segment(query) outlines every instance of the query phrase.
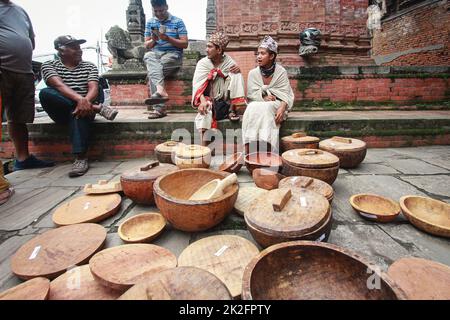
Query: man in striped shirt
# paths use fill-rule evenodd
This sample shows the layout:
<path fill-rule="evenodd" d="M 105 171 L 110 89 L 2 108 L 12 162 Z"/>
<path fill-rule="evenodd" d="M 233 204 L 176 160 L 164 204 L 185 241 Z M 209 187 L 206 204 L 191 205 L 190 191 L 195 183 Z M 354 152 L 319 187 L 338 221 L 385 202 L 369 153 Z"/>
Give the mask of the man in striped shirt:
<path fill-rule="evenodd" d="M 81 60 L 83 52 L 79 46 L 87 41 L 78 40 L 70 36 L 59 36 L 53 44 L 58 52 L 58 59 L 44 63 L 41 70 L 43 78 L 48 87 L 40 91 L 40 99 L 42 106 L 53 121 L 60 124 L 69 125 L 72 145 L 72 152 L 75 156 L 75 161 L 69 175 L 71 177 L 78 177 L 84 175 L 89 169 L 87 158 L 87 153 L 90 136 L 90 128 L 97 112 L 109 120 L 113 120 L 118 112 L 98 102 L 99 90 L 99 81 L 98 68 L 92 63 Z"/>
<path fill-rule="evenodd" d="M 188 47 L 188 34 L 183 20 L 172 15 L 168 11 L 168 6 L 165 0 L 151 0 L 154 16 L 146 23 L 145 40 L 145 47 L 151 50 L 143 57 L 148 70 L 149 86 L 152 94 L 150 98 L 146 100 L 146 104 L 153 105 L 154 111 L 150 114 L 149 118 L 154 119 L 166 116 L 165 103 L 169 98 L 164 86 L 164 78 L 175 73 L 182 66 L 183 50 Z"/>

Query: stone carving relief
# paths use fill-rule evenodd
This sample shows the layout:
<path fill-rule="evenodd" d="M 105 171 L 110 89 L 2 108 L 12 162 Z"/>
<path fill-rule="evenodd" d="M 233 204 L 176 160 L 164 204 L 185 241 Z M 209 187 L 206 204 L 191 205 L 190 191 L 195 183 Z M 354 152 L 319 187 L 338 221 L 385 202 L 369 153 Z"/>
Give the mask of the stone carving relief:
<path fill-rule="evenodd" d="M 143 69 L 142 59 L 145 53 L 145 49 L 143 45 L 137 46 L 133 45 L 131 37 L 129 33 L 116 25 L 111 28 L 105 35 L 107 42 L 108 48 L 113 57 L 113 70 L 119 70 L 123 69 L 128 70 L 136 70 Z"/>

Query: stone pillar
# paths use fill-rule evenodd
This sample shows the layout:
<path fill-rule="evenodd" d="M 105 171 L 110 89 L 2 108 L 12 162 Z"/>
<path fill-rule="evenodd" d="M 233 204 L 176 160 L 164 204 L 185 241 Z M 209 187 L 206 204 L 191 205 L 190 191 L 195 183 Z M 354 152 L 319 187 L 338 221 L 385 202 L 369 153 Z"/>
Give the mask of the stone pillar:
<path fill-rule="evenodd" d="M 126 12 L 127 24 L 127 29 L 130 35 L 133 45 L 142 45 L 144 40 L 144 36 L 146 20 L 144 10 L 142 4 L 142 0 L 130 0 L 128 8 Z"/>
<path fill-rule="evenodd" d="M 208 0 L 207 5 L 207 10 L 206 29 L 206 33 L 208 37 L 214 30 L 215 32 L 217 27 L 216 10 L 216 0 Z"/>

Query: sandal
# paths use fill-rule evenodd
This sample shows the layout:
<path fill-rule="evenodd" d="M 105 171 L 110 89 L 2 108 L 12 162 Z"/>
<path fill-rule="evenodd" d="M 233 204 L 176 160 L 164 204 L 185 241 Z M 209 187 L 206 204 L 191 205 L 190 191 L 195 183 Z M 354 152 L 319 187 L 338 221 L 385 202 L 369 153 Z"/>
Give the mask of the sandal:
<path fill-rule="evenodd" d="M 167 116 L 167 114 L 156 111 L 152 111 L 154 112 L 149 112 L 148 120 L 149 119 L 157 119 L 162 118 L 166 116 Z"/>
<path fill-rule="evenodd" d="M 145 100 L 145 104 L 147 105 L 151 105 L 162 104 L 168 101 L 170 99 L 167 97 L 163 97 L 162 95 L 157 92 L 150 97 L 150 98 Z"/>
<path fill-rule="evenodd" d="M 0 193 L 0 205 L 2 205 L 7 202 L 11 198 L 14 193 L 15 192 L 13 188 L 9 188 L 4 191 Z"/>

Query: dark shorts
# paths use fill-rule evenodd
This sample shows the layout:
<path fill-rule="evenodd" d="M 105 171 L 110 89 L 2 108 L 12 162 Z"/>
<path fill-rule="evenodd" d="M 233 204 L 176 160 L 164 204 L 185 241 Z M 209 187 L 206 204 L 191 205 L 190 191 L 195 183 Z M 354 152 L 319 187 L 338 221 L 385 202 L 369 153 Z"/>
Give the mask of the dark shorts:
<path fill-rule="evenodd" d="M 13 72 L 6 70 L 1 70 L 0 90 L 2 98 L 2 109 L 5 109 L 8 122 L 22 124 L 33 123 L 35 114 L 35 93 L 34 74 L 25 74 Z"/>

